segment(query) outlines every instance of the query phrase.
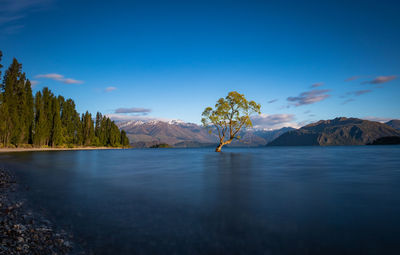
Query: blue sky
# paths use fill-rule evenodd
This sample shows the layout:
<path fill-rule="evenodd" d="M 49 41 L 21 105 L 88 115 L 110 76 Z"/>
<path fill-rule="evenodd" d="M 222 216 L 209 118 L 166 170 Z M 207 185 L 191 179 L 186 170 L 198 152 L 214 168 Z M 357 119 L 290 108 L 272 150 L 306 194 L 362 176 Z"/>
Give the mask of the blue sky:
<path fill-rule="evenodd" d="M 256 125 L 268 128 L 276 128 L 287 125 L 297 126 L 322 119 L 328 119 L 340 116 L 379 119 L 400 118 L 400 17 L 398 13 L 400 2 L 396 1 L 173 1 L 122 1 L 0 0 L 0 48 L 3 52 L 3 63 L 6 67 L 15 56 L 23 65 L 23 69 L 35 83 L 34 92 L 47 86 L 54 92 L 74 99 L 80 112 L 88 110 L 93 113 L 100 111 L 117 119 L 177 119 L 198 123 L 205 107 L 213 105 L 217 99 L 234 90 L 244 93 L 248 99 L 261 103 L 263 115 L 255 119 Z"/>

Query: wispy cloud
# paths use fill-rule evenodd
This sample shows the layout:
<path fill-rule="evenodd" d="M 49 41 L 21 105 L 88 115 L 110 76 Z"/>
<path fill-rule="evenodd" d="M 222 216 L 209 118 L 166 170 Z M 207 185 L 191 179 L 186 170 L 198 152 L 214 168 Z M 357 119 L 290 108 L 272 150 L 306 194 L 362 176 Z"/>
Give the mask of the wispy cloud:
<path fill-rule="evenodd" d="M 24 17 L 24 15 L 8 15 L 10 16 L 4 15 L 5 11 L 3 10 L 4 11 L 0 11 L 0 13 L 5 16 L 1 16 L 0 17 L 0 25 L 1 25 L 15 21 L 20 19 Z"/>
<path fill-rule="evenodd" d="M 270 104 L 278 101 L 278 99 L 274 99 L 269 101 L 266 103 Z"/>
<path fill-rule="evenodd" d="M 152 117 L 146 116 L 153 110 L 146 108 L 133 107 L 129 108 L 119 108 L 115 109 L 114 113 L 108 114 L 106 115 L 113 120 L 118 121 L 125 121 L 138 120 L 143 121 L 158 120 L 162 120 L 159 118 Z"/>
<path fill-rule="evenodd" d="M 114 121 L 141 121 L 146 122 L 156 120 L 163 121 L 167 122 L 173 120 L 171 119 L 161 118 L 145 116 L 136 115 L 132 115 L 118 114 L 112 113 L 114 114 L 106 114 L 107 117 Z"/>
<path fill-rule="evenodd" d="M 329 93 L 328 95 L 327 93 L 331 90 L 326 89 L 322 90 L 314 89 L 316 90 L 307 91 L 302 93 L 298 96 L 294 97 L 289 97 L 288 96 L 287 101 L 291 102 L 295 107 L 299 106 L 311 104 L 319 102 L 324 100 L 330 97 Z"/>
<path fill-rule="evenodd" d="M 133 107 L 131 108 L 117 108 L 114 113 L 117 114 L 131 114 L 142 115 L 146 115 L 151 112 L 151 109 L 145 108 L 141 108 Z"/>
<path fill-rule="evenodd" d="M 105 88 L 105 90 L 103 91 L 107 92 L 111 92 L 117 90 L 117 87 L 110 86 L 110 87 Z"/>
<path fill-rule="evenodd" d="M 50 73 L 48 74 L 40 74 L 35 76 L 35 78 L 46 78 L 51 79 L 58 80 L 63 78 L 63 75 L 58 74 L 54 73 Z"/>
<path fill-rule="evenodd" d="M 373 91 L 368 89 L 366 90 L 361 90 L 349 92 L 348 91 L 347 95 L 351 95 L 360 96 L 371 92 Z"/>
<path fill-rule="evenodd" d="M 275 129 L 279 129 L 285 127 L 290 127 L 297 128 L 300 126 L 294 121 L 295 119 L 295 115 L 293 114 L 262 114 L 254 116 L 251 118 L 254 128 L 259 128 L 271 130 Z"/>
<path fill-rule="evenodd" d="M 64 78 L 64 76 L 60 74 L 54 73 L 50 73 L 48 74 L 40 74 L 35 76 L 35 78 L 39 79 L 41 78 L 50 79 L 61 82 L 67 84 L 81 84 L 84 82 L 80 80 L 76 80 L 71 78 Z"/>
<path fill-rule="evenodd" d="M 316 88 L 321 86 L 325 84 L 322 82 L 319 83 L 315 83 L 311 85 L 311 88 Z"/>
<path fill-rule="evenodd" d="M 11 15 L 11 14 L 20 13 L 29 9 L 31 11 L 45 8 L 46 7 L 52 2 L 54 2 L 51 0 L 1 0 L 0 2 L 2 6 L 2 12 L 7 12 Z"/>
<path fill-rule="evenodd" d="M 351 98 L 352 99 L 348 99 L 342 102 L 343 105 L 351 102 L 355 101 L 355 100 Z"/>
<path fill-rule="evenodd" d="M 62 79 L 61 82 L 68 84 L 81 84 L 84 82 L 82 81 L 69 78 L 65 78 L 67 79 Z"/>
<path fill-rule="evenodd" d="M 42 10 L 49 7 L 53 0 L 0 0 L 0 31 L 6 33 L 15 33 L 23 28 L 23 24 L 21 24 L 22 20 L 30 13 L 36 11 Z"/>
<path fill-rule="evenodd" d="M 387 122 L 396 118 L 377 117 L 371 116 L 367 116 L 362 119 L 364 119 L 372 121 L 375 121 L 383 123 Z"/>
<path fill-rule="evenodd" d="M 356 97 L 369 93 L 373 92 L 373 90 L 367 89 L 365 90 L 360 90 L 348 92 L 345 94 L 338 97 L 340 98 L 347 99 L 342 102 L 342 105 L 347 104 L 354 101 L 356 100 L 354 98 L 350 98 L 356 96 Z"/>
<path fill-rule="evenodd" d="M 7 34 L 13 34 L 17 33 L 22 30 L 25 26 L 23 25 L 11 25 L 6 27 L 5 27 L 3 31 Z"/>
<path fill-rule="evenodd" d="M 361 83 L 363 84 L 382 84 L 393 80 L 397 78 L 397 76 L 393 75 L 389 76 L 379 76 L 374 79 L 370 81 L 367 81 Z"/>
<path fill-rule="evenodd" d="M 361 77 L 359 76 L 354 76 L 350 77 L 344 80 L 347 82 L 359 79 Z"/>

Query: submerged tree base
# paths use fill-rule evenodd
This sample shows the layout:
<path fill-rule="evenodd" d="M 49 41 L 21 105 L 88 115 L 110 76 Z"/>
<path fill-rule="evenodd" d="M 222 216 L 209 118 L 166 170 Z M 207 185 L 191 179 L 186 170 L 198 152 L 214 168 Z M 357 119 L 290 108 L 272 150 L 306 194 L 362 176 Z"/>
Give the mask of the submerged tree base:
<path fill-rule="evenodd" d="M 231 139 L 225 142 L 220 143 L 217 147 L 215 151 L 216 152 L 221 152 L 223 146 L 231 143 L 233 139 Z"/>

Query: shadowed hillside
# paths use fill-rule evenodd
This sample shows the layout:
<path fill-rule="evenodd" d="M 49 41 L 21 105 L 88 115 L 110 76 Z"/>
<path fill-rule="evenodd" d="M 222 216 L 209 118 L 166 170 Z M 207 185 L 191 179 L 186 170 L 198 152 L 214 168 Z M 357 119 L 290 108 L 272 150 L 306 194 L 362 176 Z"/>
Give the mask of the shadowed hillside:
<path fill-rule="evenodd" d="M 395 119 L 397 120 L 392 120 L 385 123 L 386 124 L 391 127 L 395 129 L 400 130 L 400 120 Z"/>
<path fill-rule="evenodd" d="M 353 118 L 336 118 L 332 120 L 323 120 L 310 124 L 299 129 L 288 132 L 282 135 L 267 145 L 273 146 L 318 145 L 324 146 L 331 145 L 364 145 L 372 142 L 379 138 L 389 136 L 399 136 L 400 132 L 385 124 L 377 122 Z"/>
<path fill-rule="evenodd" d="M 400 144 L 400 136 L 390 136 L 388 137 L 383 137 L 379 138 L 372 143 L 368 144 L 369 145 L 396 145 Z"/>
<path fill-rule="evenodd" d="M 228 147 L 245 147 L 264 146 L 270 142 L 274 140 L 283 134 L 287 132 L 296 129 L 289 127 L 284 127 L 284 128 L 273 130 L 265 130 L 251 129 L 240 132 L 240 137 L 241 137 L 240 141 L 238 140 L 235 141 L 231 143 Z"/>

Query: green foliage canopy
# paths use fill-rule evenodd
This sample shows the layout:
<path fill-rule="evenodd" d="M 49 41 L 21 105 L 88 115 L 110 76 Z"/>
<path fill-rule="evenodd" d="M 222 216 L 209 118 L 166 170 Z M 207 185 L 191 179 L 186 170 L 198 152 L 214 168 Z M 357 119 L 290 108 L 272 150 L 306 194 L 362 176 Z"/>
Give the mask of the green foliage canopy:
<path fill-rule="evenodd" d="M 219 145 L 216 150 L 219 152 L 224 144 L 225 145 L 231 143 L 233 139 L 241 139 L 238 135 L 239 131 L 243 128 L 247 128 L 252 127 L 251 115 L 256 114 L 260 114 L 261 105 L 253 101 L 248 101 L 243 94 L 241 94 L 235 91 L 231 91 L 225 98 L 220 98 L 217 102 L 214 109 L 211 107 L 207 107 L 202 114 L 202 118 L 201 121 L 203 125 L 209 129 L 210 134 L 213 126 L 216 130 L 219 137 Z"/>

